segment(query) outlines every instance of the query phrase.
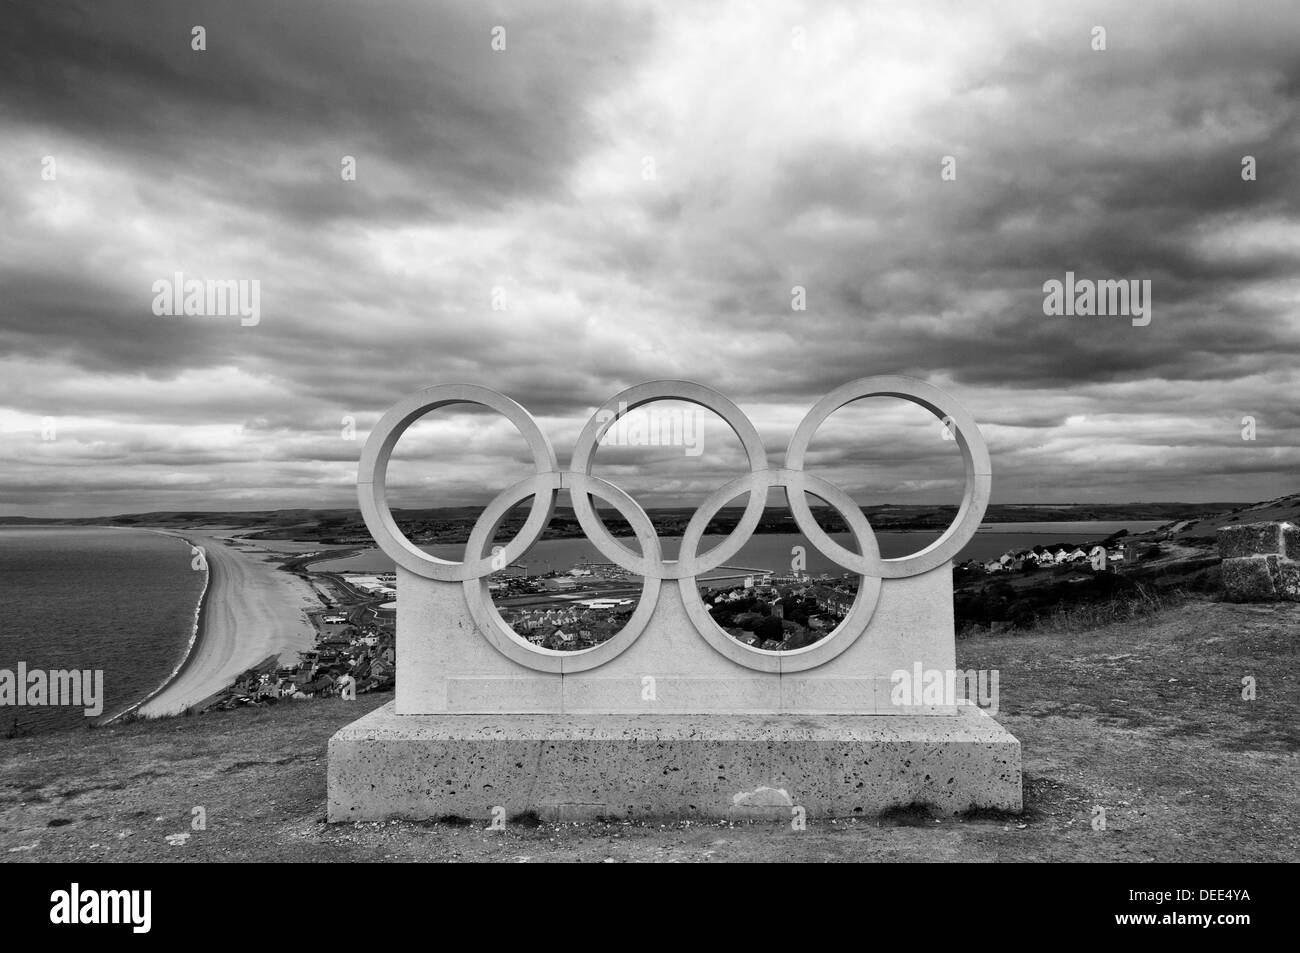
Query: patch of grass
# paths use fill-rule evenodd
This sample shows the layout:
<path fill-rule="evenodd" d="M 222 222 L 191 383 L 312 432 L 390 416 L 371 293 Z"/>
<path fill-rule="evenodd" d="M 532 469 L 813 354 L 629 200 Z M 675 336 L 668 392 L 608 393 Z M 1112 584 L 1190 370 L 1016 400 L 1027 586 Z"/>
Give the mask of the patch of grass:
<path fill-rule="evenodd" d="M 1139 584 L 1134 592 L 1105 600 L 1085 602 L 1061 608 L 1040 619 L 1033 628 L 1042 634 L 1063 635 L 1074 635 L 1119 623 L 1136 621 L 1153 616 L 1163 611 L 1186 604 L 1192 598 L 1184 590 L 1164 590 Z"/>

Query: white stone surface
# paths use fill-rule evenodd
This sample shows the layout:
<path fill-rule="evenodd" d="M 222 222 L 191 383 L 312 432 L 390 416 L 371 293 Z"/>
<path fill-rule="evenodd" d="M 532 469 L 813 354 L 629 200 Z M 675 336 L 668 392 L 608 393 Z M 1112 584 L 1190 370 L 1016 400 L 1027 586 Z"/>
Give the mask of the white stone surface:
<path fill-rule="evenodd" d="M 861 635 L 842 653 L 817 667 L 785 674 L 779 668 L 782 653 L 771 653 L 778 670 L 768 672 L 742 667 L 717 651 L 694 630 L 676 585 L 660 586 L 658 604 L 644 632 L 623 652 L 597 668 L 574 674 L 539 672 L 508 658 L 477 633 L 461 584 L 425 580 L 398 568 L 397 651 L 397 710 L 398 714 L 616 712 L 652 711 L 761 713 L 772 712 L 820 712 L 904 714 L 890 704 L 890 677 L 897 669 L 911 672 L 918 661 L 925 670 L 947 671 L 955 668 L 950 564 L 916 576 L 883 580 L 877 607 Z M 642 698 L 652 683 L 655 700 Z M 827 638 L 846 638 L 845 632 Z"/>

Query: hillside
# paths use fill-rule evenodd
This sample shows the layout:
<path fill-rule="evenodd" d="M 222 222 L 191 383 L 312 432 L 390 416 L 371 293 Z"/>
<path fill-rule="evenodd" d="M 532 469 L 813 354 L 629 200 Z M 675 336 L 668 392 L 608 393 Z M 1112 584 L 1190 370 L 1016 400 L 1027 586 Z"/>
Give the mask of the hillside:
<path fill-rule="evenodd" d="M 1288 521 L 1300 525 L 1300 493 L 1283 496 L 1270 501 L 1229 507 L 1195 518 L 1180 518 L 1161 528 L 1161 536 L 1181 545 L 1198 546 L 1215 545 L 1216 529 L 1221 526 L 1237 523 L 1247 523 L 1271 521 Z"/>

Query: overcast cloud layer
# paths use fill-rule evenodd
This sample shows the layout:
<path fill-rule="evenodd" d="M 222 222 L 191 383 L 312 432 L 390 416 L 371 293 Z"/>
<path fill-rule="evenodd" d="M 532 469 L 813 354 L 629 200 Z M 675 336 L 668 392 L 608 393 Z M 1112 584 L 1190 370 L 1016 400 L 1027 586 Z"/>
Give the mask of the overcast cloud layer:
<path fill-rule="evenodd" d="M 862 376 L 899 373 L 932 381 L 968 405 L 991 447 L 995 501 L 1260 500 L 1300 489 L 1300 184 L 1298 6 L 1292 2 L 710 4 L 14 2 L 0 8 L 0 514 L 67 516 L 163 509 L 355 505 L 356 460 L 368 429 L 398 397 L 433 382 L 469 380 L 506 392 L 534 413 L 564 461 L 592 409 L 625 386 L 660 377 L 694 379 L 722 390 L 758 424 L 774 466 L 803 413 L 832 386 Z M 836 416 L 814 443 L 813 463 L 862 503 L 956 501 L 960 472 L 956 447 L 925 412 L 872 400 Z M 393 474 L 399 504 L 477 503 L 529 470 L 524 442 L 498 418 L 444 413 L 408 434 Z M 703 454 L 602 448 L 599 466 L 648 505 L 694 501 L 744 469 L 737 440 L 710 426 Z M 1153 319 L 1043 315 L 1043 283 L 1070 270 L 1082 278 L 1151 280 Z M 190 278 L 260 280 L 261 318 L 154 315 L 153 283 L 179 272 Z M 193 25 L 205 26 L 207 51 L 190 49 Z M 792 311 L 792 287 L 806 288 L 807 310 Z M 356 157 L 356 181 L 340 176 L 343 156 Z M 941 180 L 942 157 L 955 157 L 956 180 Z M 1242 181 L 1245 155 L 1256 157 L 1257 180 Z M 493 27 L 505 26 L 506 50 L 492 50 Z M 1095 25 L 1106 27 L 1106 51 L 1092 49 Z M 1254 417 L 1257 440 L 1242 440 L 1244 417 Z"/>

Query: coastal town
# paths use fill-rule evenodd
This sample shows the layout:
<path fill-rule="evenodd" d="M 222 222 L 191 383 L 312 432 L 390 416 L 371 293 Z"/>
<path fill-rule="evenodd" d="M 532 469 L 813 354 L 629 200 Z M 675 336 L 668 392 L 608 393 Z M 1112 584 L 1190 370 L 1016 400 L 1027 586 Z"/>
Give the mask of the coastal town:
<path fill-rule="evenodd" d="M 963 570 L 989 573 L 1010 572 L 1020 572 L 1040 568 L 1088 565 L 1098 570 L 1125 563 L 1134 564 L 1138 557 L 1135 542 L 1116 545 L 1112 540 L 1100 543 L 1090 543 L 1079 545 L 1038 546 L 1017 551 L 1007 551 L 996 558 L 985 561 L 971 560 L 958 564 L 956 568 Z"/>
<path fill-rule="evenodd" d="M 191 711 L 224 710 L 249 705 L 344 695 L 348 697 L 394 688 L 396 665 L 395 623 L 395 574 L 387 574 L 329 578 L 338 601 L 308 613 L 315 628 L 315 644 L 310 651 L 299 652 L 296 663 L 285 665 L 282 658 L 274 655 L 239 675 L 233 684 L 192 707 Z"/>

